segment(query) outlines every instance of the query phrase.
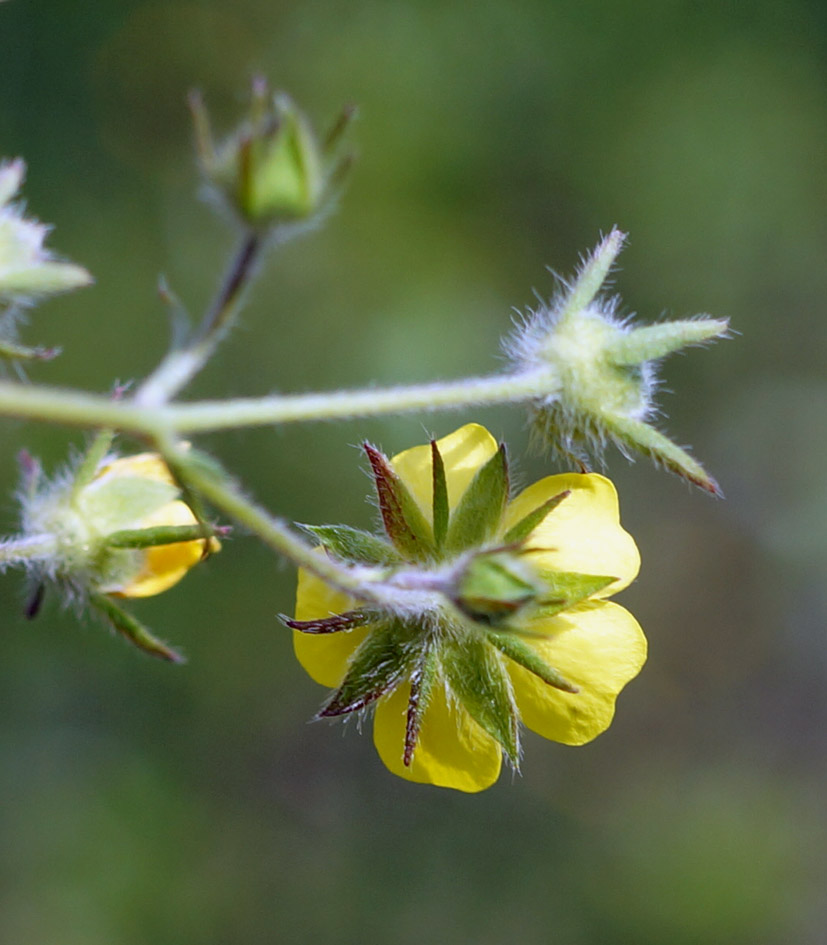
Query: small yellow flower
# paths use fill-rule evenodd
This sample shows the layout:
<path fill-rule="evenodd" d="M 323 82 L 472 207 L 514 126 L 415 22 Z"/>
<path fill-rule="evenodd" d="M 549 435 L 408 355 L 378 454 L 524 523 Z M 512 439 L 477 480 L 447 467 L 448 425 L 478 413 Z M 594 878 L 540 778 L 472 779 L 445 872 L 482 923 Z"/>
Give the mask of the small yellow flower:
<path fill-rule="evenodd" d="M 182 662 L 182 656 L 158 639 L 118 603 L 116 598 L 142 598 L 162 593 L 179 582 L 198 561 L 221 549 L 212 527 L 203 523 L 181 497 L 181 491 L 160 454 L 148 452 L 124 457 L 106 455 L 113 436 L 110 431 L 102 431 L 76 466 L 50 481 L 43 480 L 39 463 L 26 454 L 21 457 L 24 481 L 21 491 L 21 541 L 36 552 L 26 556 L 34 591 L 26 612 L 31 617 L 38 611 L 46 585 L 55 585 L 66 601 L 93 608 L 120 634 L 149 655 L 172 662 Z"/>
<path fill-rule="evenodd" d="M 320 715 L 337 715 L 375 703 L 374 742 L 382 760 L 393 773 L 409 780 L 474 792 L 490 786 L 499 775 L 503 750 L 515 765 L 519 758 L 517 722 L 552 740 L 575 746 L 590 741 L 610 726 L 618 693 L 639 671 L 646 659 L 646 639 L 630 613 L 605 599 L 629 585 L 639 572 L 639 554 L 631 537 L 620 527 L 617 495 L 610 481 L 600 475 L 571 473 L 546 477 L 505 503 L 508 487 L 504 452 L 485 428 L 471 423 L 433 444 L 412 448 L 390 459 L 389 467 L 415 505 L 396 520 L 422 520 L 411 530 L 393 524 L 394 501 L 384 502 L 379 477 L 380 506 L 390 539 L 388 561 L 399 555 L 398 573 L 416 568 L 445 592 L 418 617 L 400 613 L 389 622 L 304 570 L 299 574 L 294 640 L 297 658 L 315 681 L 339 691 Z M 372 645 L 381 652 L 383 638 L 402 640 L 387 650 L 400 655 L 395 672 L 376 658 L 376 683 L 355 688 L 347 682 Z M 502 577 L 508 593 L 492 592 L 491 607 L 479 612 L 457 589 L 480 560 L 487 565 L 472 572 L 486 581 Z M 344 557 L 342 541 L 358 550 L 360 561 L 368 560 L 368 536 L 340 535 L 332 528 L 316 530 L 328 552 Z M 526 591 L 533 601 L 524 607 L 514 589 L 533 588 L 534 574 L 542 581 L 573 579 L 582 592 L 571 595 Z M 480 502 L 480 484 L 496 466 L 502 456 L 503 502 L 494 495 L 494 513 Z M 472 545 L 460 546 L 487 514 L 495 524 Z M 347 687 L 362 694 L 345 707 Z M 515 619 L 499 619 L 511 607 Z M 518 566 L 508 567 L 509 553 Z"/>
<path fill-rule="evenodd" d="M 109 456 L 90 468 L 87 461 L 71 474 L 40 485 L 23 503 L 23 532 L 28 535 L 51 536 L 55 551 L 40 564 L 43 578 L 53 578 L 77 598 L 84 599 L 90 593 L 126 598 L 154 596 L 174 586 L 207 553 L 220 549 L 217 539 L 193 537 L 201 527 L 189 506 L 179 498 L 180 491 L 162 457 L 152 452 L 117 458 Z"/>
<path fill-rule="evenodd" d="M 121 550 L 119 554 L 132 556 L 133 565 L 132 573 L 122 575 L 97 589 L 102 592 L 125 598 L 137 598 L 157 595 L 177 584 L 192 567 L 202 560 L 207 551 L 213 553 L 220 550 L 220 544 L 216 538 L 209 538 L 154 545 L 140 550 Z M 134 480 L 140 487 L 140 483 L 158 483 L 168 487 L 177 495 L 178 488 L 162 458 L 157 453 L 143 453 L 108 461 L 98 470 L 91 484 L 81 491 L 78 500 L 81 505 L 88 504 L 90 497 L 100 490 L 106 491 L 112 482 Z M 198 521 L 189 506 L 178 498 L 166 501 L 151 510 L 142 509 L 138 517 L 130 520 L 128 511 L 118 524 L 118 529 L 133 530 L 187 526 L 196 526 Z"/>

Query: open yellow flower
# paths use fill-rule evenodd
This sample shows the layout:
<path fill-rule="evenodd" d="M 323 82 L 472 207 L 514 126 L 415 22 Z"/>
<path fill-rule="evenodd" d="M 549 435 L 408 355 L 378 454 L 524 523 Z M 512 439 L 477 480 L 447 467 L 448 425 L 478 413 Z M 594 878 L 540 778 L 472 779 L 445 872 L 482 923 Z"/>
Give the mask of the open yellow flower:
<path fill-rule="evenodd" d="M 410 449 L 382 465 L 381 453 L 369 450 L 389 545 L 351 529 L 346 536 L 339 527 L 314 529 L 329 554 L 389 565 L 389 574 L 424 574 L 439 591 L 421 613 L 384 614 L 363 606 L 304 570 L 299 575 L 294 641 L 297 658 L 315 681 L 338 690 L 319 715 L 339 715 L 375 704 L 374 741 L 381 759 L 391 771 L 407 779 L 472 792 L 487 788 L 498 778 L 503 751 L 515 765 L 519 760 L 518 721 L 549 739 L 572 745 L 588 742 L 609 727 L 618 693 L 639 671 L 646 658 L 646 642 L 638 623 L 626 610 L 605 600 L 636 578 L 640 560 L 634 541 L 620 526 L 616 491 L 603 475 L 570 473 L 546 477 L 507 502 L 508 478 L 504 451 L 485 428 L 471 423 L 435 443 Z"/>

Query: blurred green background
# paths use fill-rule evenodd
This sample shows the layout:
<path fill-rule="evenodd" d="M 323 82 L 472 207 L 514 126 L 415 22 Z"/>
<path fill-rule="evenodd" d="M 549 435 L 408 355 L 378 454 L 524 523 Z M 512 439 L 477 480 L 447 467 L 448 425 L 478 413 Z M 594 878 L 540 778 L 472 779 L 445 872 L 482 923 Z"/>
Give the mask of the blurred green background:
<path fill-rule="evenodd" d="M 338 2 L 334 0 L 190 2 L 11 0 L 0 5 L 0 154 L 27 157 L 29 211 L 58 225 L 50 244 L 95 273 L 97 286 L 37 308 L 25 339 L 64 345 L 63 358 L 30 371 L 33 380 L 99 390 L 149 371 L 165 347 L 168 326 L 154 289 L 160 272 L 195 310 L 205 304 L 234 236 L 198 197 L 184 92 L 198 84 L 225 129 L 244 100 L 250 75 L 261 70 L 325 124 L 346 100 L 359 103 L 359 163 L 339 212 L 324 228 L 275 255 L 251 296 L 244 324 L 188 394 L 220 396 L 446 378 L 493 370 L 511 314 L 554 288 L 546 265 L 565 274 L 613 223 L 632 234 L 615 281 L 627 308 L 649 319 L 706 312 L 731 318 L 737 338 L 666 363 L 661 402 L 670 415 L 664 426 L 708 464 L 729 497 L 720 503 L 647 466 L 610 456 L 625 519 L 644 555 L 641 577 L 621 598 L 649 633 L 651 661 L 621 697 L 613 728 L 589 747 L 570 749 L 527 736 L 523 773 L 475 797 L 400 782 L 383 770 L 366 731 L 308 723 L 324 694 L 294 662 L 288 633 L 275 617 L 292 606 L 294 571 L 240 533 L 174 591 L 134 610 L 191 658 L 185 669 L 155 664 L 50 601 L 37 622 L 22 620 L 23 583 L 12 573 L 0 582 L 0 940 L 18 945 L 110 945 L 332 942 L 616 945 L 817 945 L 827 940 L 825 779 L 827 775 L 827 478 L 827 319 L 827 6 L 817 0 L 698 3 L 676 0 Z M 494 410 L 234 433 L 203 439 L 272 508 L 298 521 L 372 524 L 364 464 L 353 444 L 368 437 L 392 452 L 476 418 L 507 439 L 526 483 L 548 472 L 548 461 L 530 454 L 521 410 Z M 0 477 L 7 497 L 16 482 L 15 454 L 24 444 L 54 469 L 84 438 L 57 428 L 3 423 Z M 0 505 L 0 525 L 13 531 L 16 511 L 10 496 Z"/>

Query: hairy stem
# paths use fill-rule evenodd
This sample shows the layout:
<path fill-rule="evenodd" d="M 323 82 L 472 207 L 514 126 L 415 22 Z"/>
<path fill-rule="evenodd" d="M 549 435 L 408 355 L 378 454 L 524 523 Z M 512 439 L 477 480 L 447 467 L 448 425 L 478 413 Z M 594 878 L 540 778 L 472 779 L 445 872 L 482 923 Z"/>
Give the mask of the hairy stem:
<path fill-rule="evenodd" d="M 555 373 L 544 369 L 441 383 L 320 393 L 282 395 L 180 404 L 143 405 L 134 400 L 112 401 L 107 397 L 66 389 L 21 385 L 0 380 L 0 416 L 88 427 L 111 427 L 116 430 L 154 439 L 169 433 L 187 434 L 237 428 L 324 420 L 378 416 L 423 410 L 441 410 L 519 402 L 554 396 L 559 387 Z"/>
<path fill-rule="evenodd" d="M 11 539 L 0 542 L 0 570 L 7 566 L 50 557 L 54 554 L 57 548 L 57 539 L 51 535 L 36 535 L 25 538 Z"/>
<path fill-rule="evenodd" d="M 188 485 L 210 502 L 216 509 L 248 528 L 273 549 L 299 566 L 311 572 L 330 585 L 362 602 L 378 604 L 386 603 L 389 592 L 379 583 L 384 575 L 382 569 L 347 566 L 323 554 L 291 530 L 287 523 L 277 518 L 249 499 L 228 476 L 215 474 L 193 460 L 190 454 L 167 438 L 158 442 L 158 448 L 171 466 L 181 471 Z"/>

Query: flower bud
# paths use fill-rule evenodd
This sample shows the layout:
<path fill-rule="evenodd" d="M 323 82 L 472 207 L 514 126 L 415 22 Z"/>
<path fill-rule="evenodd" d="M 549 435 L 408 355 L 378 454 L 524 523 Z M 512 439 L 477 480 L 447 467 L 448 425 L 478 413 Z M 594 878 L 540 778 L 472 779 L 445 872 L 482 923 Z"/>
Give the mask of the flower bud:
<path fill-rule="evenodd" d="M 162 458 L 153 452 L 118 458 L 106 455 L 112 434 L 103 431 L 75 469 L 50 483 L 41 483 L 40 465 L 25 453 L 21 458 L 24 477 L 22 496 L 22 535 L 5 543 L 0 564 L 28 565 L 37 588 L 26 613 L 34 617 L 42 599 L 42 587 L 48 582 L 55 583 L 68 598 L 93 607 L 121 634 L 149 654 L 173 662 L 181 662 L 180 655 L 155 638 L 138 620 L 119 607 L 114 598 L 146 597 L 161 593 L 176 584 L 186 572 L 208 554 L 221 549 L 211 527 L 200 522 L 189 506 L 179 498 L 179 489 Z"/>
<path fill-rule="evenodd" d="M 87 482 L 81 477 L 62 480 L 35 495 L 26 505 L 25 523 L 27 532 L 54 535 L 57 541 L 56 560 L 49 565 L 55 577 L 81 590 L 88 588 L 100 593 L 123 597 L 153 596 L 173 586 L 209 551 L 219 550 L 217 541 L 207 535 L 196 537 L 203 529 L 188 506 L 178 498 L 179 490 L 160 456 L 151 452 L 120 458 L 105 458 Z"/>
<path fill-rule="evenodd" d="M 213 142 L 208 114 L 199 95 L 194 93 L 190 99 L 202 168 L 211 186 L 244 222 L 254 227 L 269 227 L 306 221 L 323 210 L 350 162 L 349 158 L 336 161 L 332 152 L 354 112 L 347 111 L 322 146 L 303 113 L 284 92 L 271 96 L 265 82 L 259 78 L 253 84 L 249 111 L 239 128 L 219 147 Z"/>

